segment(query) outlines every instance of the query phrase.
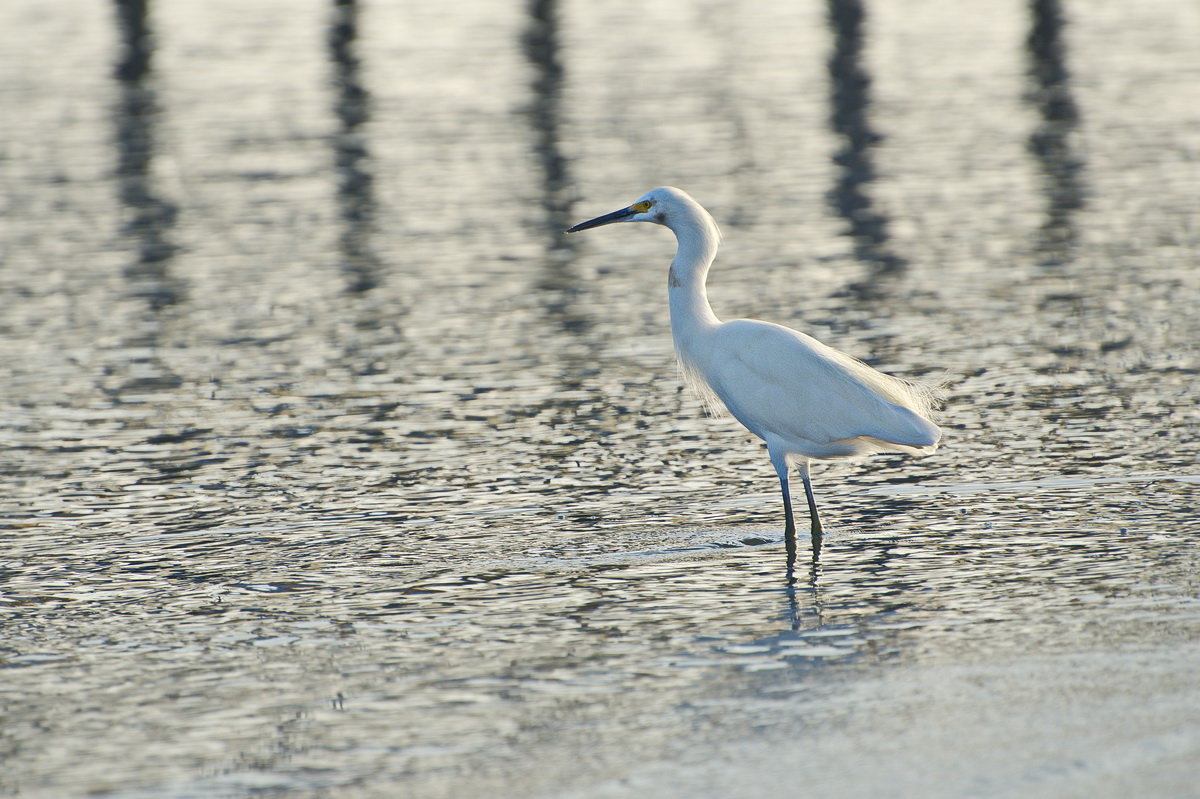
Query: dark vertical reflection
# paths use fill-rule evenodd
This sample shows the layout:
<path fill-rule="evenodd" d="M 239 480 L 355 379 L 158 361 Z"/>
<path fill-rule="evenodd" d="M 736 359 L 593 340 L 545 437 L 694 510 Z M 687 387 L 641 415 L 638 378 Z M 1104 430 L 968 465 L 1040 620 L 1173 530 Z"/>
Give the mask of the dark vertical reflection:
<path fill-rule="evenodd" d="M 178 302 L 181 297 L 180 285 L 169 275 L 168 266 L 176 248 L 170 241 L 169 233 L 176 216 L 176 206 L 158 196 L 154 188 L 155 126 L 158 111 L 152 71 L 153 38 L 148 21 L 148 0 L 116 0 L 116 15 L 120 44 L 115 76 L 119 83 L 119 94 L 115 112 L 117 165 L 116 170 L 120 199 L 127 212 L 123 233 L 137 244 L 137 260 L 126 269 L 126 273 L 136 285 L 135 293 L 144 297 L 155 310 Z"/>
<path fill-rule="evenodd" d="M 127 365 L 133 375 L 116 391 L 148 391 L 177 387 L 182 381 L 159 358 L 163 322 L 159 312 L 183 299 L 182 285 L 170 272 L 170 263 L 177 248 L 171 241 L 170 233 L 176 219 L 176 207 L 158 194 L 154 185 L 153 165 L 156 152 L 156 125 L 158 110 L 152 67 L 154 40 L 148 17 L 148 0 L 116 0 L 115 5 L 120 50 L 114 73 L 120 87 L 114 112 L 117 186 L 120 201 L 127 215 L 121 233 L 136 246 L 136 260 L 124 269 L 134 295 L 146 300 L 150 314 L 132 324 L 132 335 L 123 344 L 137 353 Z"/>
<path fill-rule="evenodd" d="M 1030 0 L 1031 26 L 1026 41 L 1030 85 L 1027 98 L 1041 116 L 1039 123 L 1030 135 L 1028 146 L 1038 163 L 1047 200 L 1047 213 L 1039 235 L 1038 252 L 1045 264 L 1060 264 L 1066 261 L 1076 238 L 1073 214 L 1084 206 L 1084 192 L 1081 179 L 1083 163 L 1074 150 L 1074 133 L 1079 123 L 1079 112 L 1072 95 L 1063 39 L 1064 20 L 1059 0 Z"/>
<path fill-rule="evenodd" d="M 566 160 L 561 151 L 561 100 L 564 71 L 559 59 L 560 39 L 557 0 L 528 0 L 528 24 L 523 37 L 524 52 L 533 68 L 532 95 L 529 116 L 534 138 L 533 147 L 541 172 L 541 205 L 547 239 L 545 268 L 539 287 L 547 293 L 548 309 L 561 320 L 566 328 L 577 331 L 586 327 L 587 319 L 572 308 L 577 289 L 577 281 L 570 268 L 576 240 L 562 233 L 572 224 L 572 199 Z"/>
<path fill-rule="evenodd" d="M 868 119 L 870 79 L 862 64 L 865 9 L 861 0 L 827 0 L 828 21 L 833 37 L 833 49 L 828 61 L 831 107 L 830 124 L 839 141 L 839 148 L 832 158 L 839 168 L 836 185 L 827 193 L 827 199 L 835 211 L 847 221 L 849 234 L 854 242 L 856 256 L 871 267 L 873 277 L 903 269 L 904 261 L 889 250 L 886 218 L 872 207 L 872 201 L 866 189 L 875 176 L 871 148 L 883 138 L 872 130 Z M 871 287 L 869 281 L 853 288 L 861 290 Z"/>
<path fill-rule="evenodd" d="M 361 128 L 370 118 L 370 97 L 360 78 L 360 62 L 355 51 L 358 34 L 358 0 L 333 0 L 333 14 L 328 39 L 336 95 L 334 110 L 340 125 L 332 137 L 338 179 L 337 195 L 344 226 L 339 240 L 349 291 L 364 292 L 378 286 L 380 265 L 371 245 L 376 213 L 372 174 L 368 171 L 369 153 Z"/>

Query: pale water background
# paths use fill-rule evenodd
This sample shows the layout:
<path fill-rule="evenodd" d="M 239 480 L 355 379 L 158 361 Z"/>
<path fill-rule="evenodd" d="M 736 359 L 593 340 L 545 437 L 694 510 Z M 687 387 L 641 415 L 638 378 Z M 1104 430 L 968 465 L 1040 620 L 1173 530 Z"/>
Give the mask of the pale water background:
<path fill-rule="evenodd" d="M 923 0 L 856 2 L 365 2 L 186 0 L 138 8 L 83 0 L 10 0 L 0 5 L 0 442 L 3 446 L 0 563 L 0 794 L 28 797 L 791 797 L 795 796 L 1200 797 L 1200 412 L 1200 6 L 1192 2 Z M 945 448 L 927 459 L 886 458 L 814 469 L 829 536 L 820 564 L 786 583 L 775 477 L 758 443 L 729 419 L 709 419 L 677 381 L 664 308 L 670 233 L 631 225 L 563 238 L 562 227 L 621 206 L 661 183 L 683 186 L 715 213 L 727 237 L 709 286 L 720 316 L 752 315 L 799 327 L 890 372 L 946 383 Z"/>

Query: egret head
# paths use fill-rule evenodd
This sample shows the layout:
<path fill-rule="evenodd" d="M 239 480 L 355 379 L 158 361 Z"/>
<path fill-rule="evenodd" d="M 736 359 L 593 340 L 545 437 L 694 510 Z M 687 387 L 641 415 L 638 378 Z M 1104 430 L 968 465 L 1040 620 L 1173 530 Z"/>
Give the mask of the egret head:
<path fill-rule="evenodd" d="M 690 197 L 680 190 L 668 187 L 655 189 L 645 194 L 636 202 L 624 208 L 578 224 L 568 229 L 568 233 L 577 232 L 617 222 L 652 222 L 658 224 L 669 225 L 672 210 L 683 204 L 695 204 Z"/>

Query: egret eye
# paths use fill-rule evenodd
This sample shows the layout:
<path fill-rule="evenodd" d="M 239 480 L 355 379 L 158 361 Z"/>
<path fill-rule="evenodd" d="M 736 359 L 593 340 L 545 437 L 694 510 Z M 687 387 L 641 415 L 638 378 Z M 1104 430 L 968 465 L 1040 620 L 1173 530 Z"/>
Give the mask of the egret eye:
<path fill-rule="evenodd" d="M 644 213 L 650 209 L 654 204 L 650 201 L 642 201 L 632 205 L 631 208 L 638 213 Z"/>

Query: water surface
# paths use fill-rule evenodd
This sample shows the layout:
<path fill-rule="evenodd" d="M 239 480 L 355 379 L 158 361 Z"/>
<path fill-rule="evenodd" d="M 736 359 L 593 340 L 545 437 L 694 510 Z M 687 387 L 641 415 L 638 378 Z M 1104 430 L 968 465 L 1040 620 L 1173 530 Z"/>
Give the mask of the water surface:
<path fill-rule="evenodd" d="M 0 12 L 4 72 L 0 262 L 0 515 L 0 789 L 19 796 L 947 796 L 1191 796 L 1200 770 L 1200 566 L 1196 546 L 1200 269 L 1200 16 L 1183 3 L 795 3 L 270 3 L 167 4 L 9 3 Z M 562 237 L 565 225 L 614 209 L 662 183 L 683 186 L 715 213 L 726 238 L 709 286 L 718 315 L 765 318 L 798 327 L 887 371 L 945 385 L 944 448 L 925 460 L 885 457 L 813 470 L 829 533 L 820 562 L 786 579 L 775 478 L 758 442 L 729 419 L 710 419 L 677 380 L 664 305 L 671 236 L 643 225 Z"/>

